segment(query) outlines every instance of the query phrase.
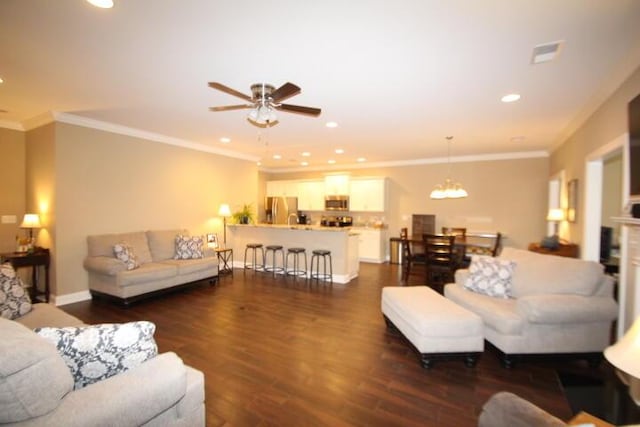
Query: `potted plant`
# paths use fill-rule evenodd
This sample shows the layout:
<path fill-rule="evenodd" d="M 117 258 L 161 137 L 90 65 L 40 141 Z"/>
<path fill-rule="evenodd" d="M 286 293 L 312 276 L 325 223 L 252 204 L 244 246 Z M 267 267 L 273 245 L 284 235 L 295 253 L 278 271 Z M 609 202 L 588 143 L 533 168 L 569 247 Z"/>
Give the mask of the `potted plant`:
<path fill-rule="evenodd" d="M 244 204 L 240 210 L 233 213 L 232 215 L 235 223 L 240 224 L 248 224 L 253 222 L 253 209 L 251 204 Z"/>

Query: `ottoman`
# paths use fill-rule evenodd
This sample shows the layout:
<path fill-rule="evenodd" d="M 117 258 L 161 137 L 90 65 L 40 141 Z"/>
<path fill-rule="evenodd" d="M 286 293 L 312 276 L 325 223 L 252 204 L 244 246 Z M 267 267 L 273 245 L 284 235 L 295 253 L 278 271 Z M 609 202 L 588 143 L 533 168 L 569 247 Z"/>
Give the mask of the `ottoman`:
<path fill-rule="evenodd" d="M 410 287 L 383 287 L 381 309 L 388 327 L 399 331 L 409 342 L 413 348 L 419 355 L 423 368 L 430 368 L 435 360 L 463 359 L 466 365 L 470 367 L 474 367 L 479 355 L 484 349 L 483 323 L 481 318 L 475 314 L 447 299 L 430 288 L 425 286 L 414 286 Z"/>

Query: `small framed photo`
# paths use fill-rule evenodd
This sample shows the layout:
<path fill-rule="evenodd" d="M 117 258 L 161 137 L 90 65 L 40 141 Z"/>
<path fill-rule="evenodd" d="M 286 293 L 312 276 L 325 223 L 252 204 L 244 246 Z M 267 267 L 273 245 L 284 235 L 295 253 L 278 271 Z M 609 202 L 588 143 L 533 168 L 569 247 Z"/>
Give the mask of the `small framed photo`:
<path fill-rule="evenodd" d="M 219 247 L 218 242 L 217 234 L 212 233 L 208 233 L 210 234 L 207 234 L 207 245 L 209 248 L 216 249 Z"/>

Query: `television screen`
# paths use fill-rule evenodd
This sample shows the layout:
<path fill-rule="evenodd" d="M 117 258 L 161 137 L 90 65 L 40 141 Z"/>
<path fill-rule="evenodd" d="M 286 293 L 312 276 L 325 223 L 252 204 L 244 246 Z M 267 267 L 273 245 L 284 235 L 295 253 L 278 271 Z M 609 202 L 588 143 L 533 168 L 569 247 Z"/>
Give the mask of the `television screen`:
<path fill-rule="evenodd" d="M 630 183 L 629 181 L 630 196 L 635 199 L 640 199 L 640 95 L 637 95 L 629 104 L 628 109 L 629 131 L 629 145 L 630 149 L 629 154 L 629 165 Z"/>

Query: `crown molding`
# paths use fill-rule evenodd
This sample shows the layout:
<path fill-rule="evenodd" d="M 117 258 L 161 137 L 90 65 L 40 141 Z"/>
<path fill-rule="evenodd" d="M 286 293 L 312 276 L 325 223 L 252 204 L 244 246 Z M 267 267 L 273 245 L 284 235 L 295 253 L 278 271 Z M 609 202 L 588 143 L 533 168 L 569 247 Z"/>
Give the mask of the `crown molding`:
<path fill-rule="evenodd" d="M 213 147 L 198 143 L 138 129 L 102 121 L 62 112 L 53 112 L 53 116 L 55 121 L 94 129 L 157 142 L 224 156 L 249 161 L 257 162 L 260 158 L 229 150 Z"/>
<path fill-rule="evenodd" d="M 19 131 L 24 131 L 24 128 L 22 124 L 18 122 L 16 122 L 0 120 L 0 128 L 2 128 Z"/>
<path fill-rule="evenodd" d="M 260 172 L 273 173 L 272 174 L 311 171 L 334 171 L 342 169 L 350 169 L 348 170 L 361 169 L 399 167 L 424 165 L 431 164 L 440 164 L 449 162 L 448 157 L 439 157 L 437 158 L 428 158 L 409 160 L 381 162 L 363 163 L 346 164 L 331 166 L 298 167 L 292 168 L 259 168 Z M 545 151 L 529 151 L 525 152 L 517 152 L 475 155 L 459 156 L 450 157 L 450 163 L 480 162 L 485 161 L 510 160 L 536 158 L 549 158 L 549 152 Z"/>
<path fill-rule="evenodd" d="M 46 112 L 41 114 L 40 114 L 24 121 L 22 124 L 24 131 L 29 131 L 36 128 L 55 122 L 55 116 L 54 112 Z"/>

